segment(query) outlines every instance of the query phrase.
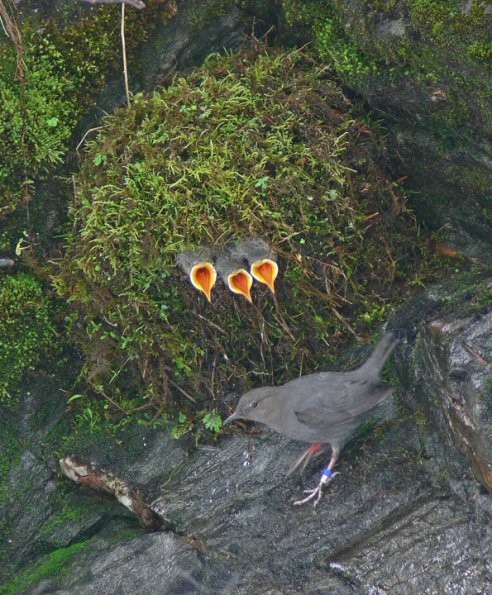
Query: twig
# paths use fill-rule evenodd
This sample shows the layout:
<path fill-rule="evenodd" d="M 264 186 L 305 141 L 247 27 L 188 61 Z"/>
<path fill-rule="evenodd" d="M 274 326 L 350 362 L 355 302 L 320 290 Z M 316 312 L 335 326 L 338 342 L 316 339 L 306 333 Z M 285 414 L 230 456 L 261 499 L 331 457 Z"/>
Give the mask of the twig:
<path fill-rule="evenodd" d="M 294 344 L 296 340 L 296 339 L 292 333 L 287 323 L 283 317 L 280 310 L 276 295 L 274 293 L 273 298 L 273 300 L 277 315 L 276 319 L 291 339 Z"/>
<path fill-rule="evenodd" d="M 212 326 L 218 330 L 222 333 L 226 335 L 227 334 L 224 329 L 223 329 L 219 326 L 207 318 L 200 314 L 197 314 L 197 317 L 207 322 Z"/>
<path fill-rule="evenodd" d="M 331 310 L 336 317 L 337 317 L 339 321 L 343 323 L 352 334 L 357 338 L 357 334 L 345 318 L 338 312 L 334 306 L 331 306 Z"/>
<path fill-rule="evenodd" d="M 172 380 L 169 377 L 169 383 L 180 392 L 187 398 L 194 403 L 198 402 L 188 393 L 178 385 Z"/>
<path fill-rule="evenodd" d="M 115 408 L 124 413 L 127 414 L 127 410 L 125 409 L 120 405 L 113 399 L 107 395 L 104 391 L 101 390 L 96 387 L 92 387 L 97 393 L 101 395 L 111 403 Z"/>
<path fill-rule="evenodd" d="M 121 9 L 121 39 L 122 45 L 123 63 L 123 67 L 125 86 L 126 98 L 128 108 L 130 105 L 130 98 L 128 80 L 127 60 L 126 53 L 125 30 L 125 5 L 123 2 Z"/>
<path fill-rule="evenodd" d="M 87 136 L 91 133 L 99 130 L 103 128 L 103 126 L 97 126 L 99 127 L 92 128 L 86 131 L 82 138 L 76 147 L 76 148 L 77 153 L 79 149 L 84 142 Z"/>
<path fill-rule="evenodd" d="M 172 529 L 169 521 L 153 510 L 150 505 L 145 502 L 140 491 L 125 479 L 117 476 L 111 472 L 100 467 L 96 463 L 76 457 L 66 457 L 59 460 L 59 464 L 62 471 L 67 477 L 75 482 L 98 492 L 109 494 L 115 498 L 124 506 L 140 518 L 145 528 L 151 531 L 168 530 Z"/>
<path fill-rule="evenodd" d="M 103 391 L 93 386 L 93 388 L 96 392 L 101 395 L 106 399 L 117 409 L 121 412 L 127 415 L 140 411 L 147 409 L 151 407 L 151 403 L 146 403 L 132 409 L 126 409 L 119 405 L 115 400 L 110 397 Z M 120 369 L 117 374 L 122 370 Z"/>
<path fill-rule="evenodd" d="M 140 0 L 80 0 L 80 1 L 94 5 L 118 4 L 126 5 L 126 4 L 138 10 L 145 8 L 145 3 Z"/>
<path fill-rule="evenodd" d="M 479 363 L 483 365 L 488 365 L 488 362 L 475 348 L 463 341 L 462 340 L 462 345 L 465 350 Z"/>

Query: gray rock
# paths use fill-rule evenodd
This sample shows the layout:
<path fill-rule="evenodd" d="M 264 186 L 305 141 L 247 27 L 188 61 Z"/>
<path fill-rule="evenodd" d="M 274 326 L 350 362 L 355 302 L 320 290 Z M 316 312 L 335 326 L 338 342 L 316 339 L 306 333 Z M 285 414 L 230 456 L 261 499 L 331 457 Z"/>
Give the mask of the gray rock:
<path fill-rule="evenodd" d="M 250 440 L 241 433 L 224 439 L 220 448 L 200 450 L 176 473 L 154 505 L 156 510 L 174 520 L 180 532 L 194 537 L 195 541 L 186 541 L 168 534 L 143 535 L 116 545 L 104 536 L 104 530 L 77 556 L 69 573 L 59 581 L 52 581 L 50 589 L 60 593 L 185 592 L 215 593 L 376 592 L 435 592 L 440 586 L 453 592 L 478 592 L 488 584 L 489 569 L 484 547 L 487 543 L 487 525 L 467 501 L 478 489 L 470 484 L 465 499 L 438 479 L 418 450 L 419 430 L 413 423 L 393 419 L 379 437 L 360 438 L 348 446 L 339 465 L 341 474 L 328 490 L 316 513 L 312 507 L 294 508 L 292 502 L 303 488 L 315 483 L 321 461 L 311 465 L 306 478 L 286 480 L 284 474 L 300 446 L 267 431 Z M 163 460 L 163 473 L 168 468 Z"/>
<path fill-rule="evenodd" d="M 446 289 L 439 286 L 412 303 L 394 320 L 406 334 L 397 350 L 396 370 L 406 387 L 397 397 L 399 416 L 390 416 L 375 429 L 367 429 L 346 445 L 337 468 L 339 472 L 315 512 L 311 506 L 299 508 L 292 505 L 304 489 L 315 485 L 323 462 L 320 457 L 311 462 L 303 477 L 285 478 L 285 473 L 304 446 L 265 430 L 249 438 L 238 430 L 223 438 L 219 445 L 200 448 L 188 458 L 165 433 L 138 426 L 130 429 L 121 445 L 102 444 L 91 447 L 100 464 L 114 464 L 122 476 L 141 483 L 148 496 L 157 496 L 152 507 L 171 522 L 177 532 L 144 534 L 134 518 L 115 505 L 108 505 L 71 485 L 47 482 L 47 477 L 37 473 L 32 489 L 37 512 L 48 517 L 39 522 L 30 514 L 32 548 L 26 551 L 28 560 L 41 545 L 50 549 L 81 542 L 85 546 L 64 564 L 63 574 L 40 579 L 32 592 L 83 593 L 332 593 L 487 592 L 491 587 L 489 562 L 491 501 L 469 471 L 476 449 L 461 455 L 460 425 L 452 425 L 442 408 L 450 405 L 445 387 L 450 387 L 458 397 L 463 381 L 480 391 L 482 367 L 460 350 L 462 338 L 479 350 L 488 350 L 488 315 L 480 310 L 446 326 Z M 57 511 L 56 490 L 69 491 L 79 506 L 87 506 L 88 514 L 79 521 L 65 520 L 65 530 L 52 531 L 48 539 L 42 528 Z M 475 302 L 484 284 L 466 293 L 452 307 L 456 315 Z M 468 414 L 476 421 L 486 422 L 481 405 L 470 397 L 469 388 L 465 392 Z M 22 473 L 32 473 L 33 456 L 27 452 L 21 459 Z M 11 550 L 18 558 L 26 542 L 14 534 Z M 443 400 L 436 400 L 433 375 L 442 380 Z M 414 320 L 419 320 L 421 329 L 416 342 Z M 41 494 L 44 485 L 50 486 L 46 496 L 47 509 Z M 487 432 L 480 434 L 478 425 L 476 440 L 487 440 Z M 438 320 L 438 342 L 431 340 Z M 29 534 L 20 519 L 20 536 Z M 424 417 L 432 411 L 438 412 L 431 420 Z"/>
<path fill-rule="evenodd" d="M 67 584 L 68 588 L 52 591 L 59 594 L 72 593 L 94 593 L 103 595 L 130 593 L 148 594 L 163 593 L 197 593 L 202 592 L 200 588 L 204 564 L 200 559 L 199 552 L 193 547 L 168 534 L 160 533 L 146 535 L 115 545 L 103 539 L 95 539 L 88 550 L 81 553 L 77 566 L 71 571 Z"/>
<path fill-rule="evenodd" d="M 492 493 L 492 420 L 490 415 L 492 399 L 491 371 L 492 367 L 492 309 L 462 318 L 448 316 L 435 319 L 426 324 L 421 333 L 416 354 L 414 371 L 419 400 L 425 408 L 430 420 L 439 432 L 441 442 L 451 448 L 457 448 L 467 460 L 459 464 L 460 458 L 447 457 L 448 465 L 453 468 L 454 473 L 458 472 L 458 467 L 465 468 L 470 467 L 474 476 L 488 491 Z"/>
<path fill-rule="evenodd" d="M 399 18 L 394 20 L 380 22 L 378 26 L 378 31 L 382 36 L 386 36 L 400 38 L 404 37 L 406 34 L 406 25 L 403 16 Z"/>

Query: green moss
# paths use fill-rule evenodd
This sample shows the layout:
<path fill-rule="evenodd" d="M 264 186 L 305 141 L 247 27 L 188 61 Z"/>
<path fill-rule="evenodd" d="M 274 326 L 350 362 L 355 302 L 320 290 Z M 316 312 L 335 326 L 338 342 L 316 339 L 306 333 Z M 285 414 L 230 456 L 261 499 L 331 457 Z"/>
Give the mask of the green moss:
<path fill-rule="evenodd" d="M 475 299 L 477 303 L 481 306 L 491 306 L 492 304 L 492 288 L 483 288 L 477 295 Z"/>
<path fill-rule="evenodd" d="M 0 276 L 0 310 L 2 314 L 0 321 L 0 401 L 10 401 L 15 398 L 18 386 L 28 372 L 34 369 L 37 364 L 44 359 L 49 359 L 56 355 L 56 332 L 51 318 L 52 308 L 43 292 L 39 280 L 27 273 L 20 273 L 16 275 Z"/>
<path fill-rule="evenodd" d="M 4 421 L 2 428 L 2 435 L 0 447 L 0 506 L 4 506 L 8 502 L 9 498 L 10 475 L 11 469 L 17 465 L 21 456 L 21 447 L 18 436 L 15 429 L 10 425 L 6 425 Z"/>
<path fill-rule="evenodd" d="M 284 4 L 287 22 L 293 27 L 303 25 L 307 27 L 321 59 L 333 67 L 343 78 L 355 75 L 367 75 L 419 76 L 436 83 L 441 83 L 455 74 L 446 67 L 448 57 L 456 54 L 487 62 L 490 57 L 490 46 L 484 2 L 477 1 L 473 3 L 469 12 L 465 13 L 459 0 L 406 0 L 381 2 L 374 0 L 361 1 L 352 6 L 337 0 L 332 3 L 315 0 L 304 2 L 297 0 L 286 0 Z M 373 35 L 372 28 L 393 17 L 405 15 L 407 23 L 400 37 Z M 371 16 L 361 17 L 357 10 L 371 10 Z M 412 37 L 411 32 L 419 32 L 418 42 Z"/>
<path fill-rule="evenodd" d="M 76 109 L 72 84 L 58 75 L 59 56 L 47 49 L 47 53 L 37 58 L 26 51 L 25 61 L 27 66 L 26 79 L 25 109 L 22 109 L 19 84 L 11 78 L 11 73 L 16 59 L 12 52 L 3 51 L 0 63 L 0 101 L 2 105 L 0 116 L 0 184 L 3 188 L 15 192 L 23 180 L 25 162 L 29 176 L 41 175 L 54 165 L 61 162 L 71 130 Z M 0 205 L 4 209 L 14 206 L 11 196 L 5 192 L 5 198 Z"/>
<path fill-rule="evenodd" d="M 233 382 L 245 387 L 259 382 L 278 382 L 321 366 L 350 334 L 349 325 L 360 329 L 382 316 L 375 303 L 394 293 L 400 279 L 411 278 L 412 256 L 420 251 L 412 216 L 405 210 L 403 197 L 375 164 L 384 151 L 381 139 L 364 123 L 356 121 L 347 113 L 349 102 L 301 52 L 247 56 L 211 57 L 202 68 L 149 98 L 137 97 L 129 110 L 122 110 L 108 119 L 98 139 L 91 143 L 81 172 L 76 181 L 77 195 L 70 213 L 74 230 L 68 235 L 66 253 L 53 280 L 60 294 L 74 304 L 73 332 L 87 354 L 86 376 L 101 402 L 107 405 L 109 396 L 126 410 L 142 406 L 170 407 L 170 380 L 182 386 L 203 407 Z M 254 290 L 255 307 L 242 302 L 218 283 L 210 306 L 204 302 L 174 265 L 177 252 L 207 243 L 219 250 L 226 242 L 257 235 L 271 242 L 279 256 L 281 274 L 277 301 L 259 287 Z M 100 408 L 91 406 L 92 413 L 104 415 Z"/>
<path fill-rule="evenodd" d="M 471 42 L 468 48 L 469 57 L 478 62 L 484 62 L 489 61 L 492 57 L 492 42 L 487 42 Z"/>
<path fill-rule="evenodd" d="M 356 78 L 374 73 L 378 70 L 377 63 L 366 53 L 361 45 L 357 44 L 345 30 L 342 24 L 332 9 L 331 5 L 321 0 L 315 0 L 310 2 L 289 1 L 284 3 L 285 15 L 288 23 L 293 26 L 299 23 L 307 24 L 312 30 L 316 50 L 322 60 L 328 64 L 343 77 Z"/>
<path fill-rule="evenodd" d="M 118 6 L 109 6 L 90 12 L 84 11 L 85 16 L 68 8 L 66 22 L 58 25 L 53 21 L 40 22 L 32 18 L 23 19 L 21 25 L 24 69 L 17 72 L 17 54 L 13 44 L 7 41 L 0 42 L 0 171 L 0 185 L 4 190 L 0 199 L 0 219 L 15 209 L 27 183 L 29 189 L 35 179 L 40 180 L 64 161 L 72 136 L 81 117 L 92 103 L 95 92 L 103 87 L 107 74 L 121 61 L 120 19 Z M 126 44 L 128 53 L 145 40 L 150 30 L 168 14 L 168 10 L 154 3 L 145 11 L 129 11 L 126 21 Z M 24 98 L 21 92 L 20 79 L 24 79 Z"/>
<path fill-rule="evenodd" d="M 44 557 L 30 568 L 15 578 L 9 583 L 4 585 L 0 585 L 0 593 L 4 595 L 24 592 L 30 587 L 45 579 L 57 578 L 68 572 L 70 568 L 70 563 L 75 556 L 88 545 L 89 541 L 82 541 L 54 551 Z"/>
<path fill-rule="evenodd" d="M 428 221 L 442 221 L 450 204 L 463 200 L 463 195 L 469 195 L 479 202 L 485 202 L 491 183 L 490 173 L 480 158 L 474 158 L 484 150 L 478 145 L 483 131 L 491 127 L 490 40 L 486 2 L 475 0 L 466 7 L 458 0 L 357 0 L 349 3 L 339 0 L 327 3 L 320 0 L 285 0 L 287 20 L 293 31 L 303 27 L 304 39 L 311 39 L 319 57 L 342 82 L 357 91 L 377 108 L 381 109 L 391 126 L 397 147 L 401 149 L 408 181 L 412 189 L 436 196 L 441 195 L 438 202 L 427 201 Z M 449 156 L 457 154 L 471 155 L 460 162 Z M 405 116 L 400 113 L 400 105 L 405 105 Z"/>

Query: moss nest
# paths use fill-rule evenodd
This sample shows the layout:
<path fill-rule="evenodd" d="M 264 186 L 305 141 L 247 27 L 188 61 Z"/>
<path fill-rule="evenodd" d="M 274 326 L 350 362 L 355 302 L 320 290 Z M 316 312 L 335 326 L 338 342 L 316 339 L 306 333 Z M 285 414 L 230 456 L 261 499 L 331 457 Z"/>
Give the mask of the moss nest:
<path fill-rule="evenodd" d="M 218 399 L 231 388 L 241 391 L 255 385 L 280 382 L 325 366 L 348 337 L 368 331 L 368 325 L 384 317 L 410 278 L 421 252 L 414 220 L 399 190 L 380 168 L 386 157 L 383 140 L 364 123 L 349 115 L 350 103 L 303 52 L 211 56 L 203 66 L 149 97 L 137 96 L 131 106 L 107 118 L 97 139 L 88 144 L 85 161 L 75 181 L 76 195 L 70 214 L 73 225 L 53 278 L 60 295 L 73 303 L 72 332 L 87 355 L 85 377 L 102 398 L 107 397 L 122 410 L 148 406 L 153 412 L 196 400 L 195 408 L 220 407 Z M 278 255 L 279 273 L 275 300 L 266 288 L 254 285 L 252 305 L 217 282 L 210 305 L 174 264 L 178 252 L 206 244 L 218 252 L 228 242 L 257 236 L 269 242 Z"/>

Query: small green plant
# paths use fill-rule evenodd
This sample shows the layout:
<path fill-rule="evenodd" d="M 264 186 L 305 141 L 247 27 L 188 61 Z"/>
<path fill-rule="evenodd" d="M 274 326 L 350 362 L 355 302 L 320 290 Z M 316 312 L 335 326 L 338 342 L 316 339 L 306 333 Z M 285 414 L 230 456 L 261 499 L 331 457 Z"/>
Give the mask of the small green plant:
<path fill-rule="evenodd" d="M 368 304 L 369 310 L 361 314 L 361 320 L 366 324 L 370 326 L 382 321 L 387 317 L 391 309 L 391 305 L 384 303 L 378 304 Z"/>
<path fill-rule="evenodd" d="M 218 433 L 222 428 L 222 419 L 220 415 L 214 408 L 213 410 L 206 412 L 203 416 L 202 420 L 204 425 L 206 429 L 214 433 Z"/>
<path fill-rule="evenodd" d="M 269 176 L 264 176 L 257 180 L 254 186 L 256 187 L 254 188 L 259 188 L 263 190 L 265 190 L 268 188 L 268 184 Z"/>
<path fill-rule="evenodd" d="M 173 438 L 178 439 L 187 433 L 192 429 L 192 422 L 184 412 L 179 412 L 178 416 L 174 423 L 171 427 L 171 434 Z"/>
<path fill-rule="evenodd" d="M 107 160 L 107 156 L 105 155 L 100 153 L 96 153 L 93 160 L 94 165 L 99 166 L 104 164 Z"/>

